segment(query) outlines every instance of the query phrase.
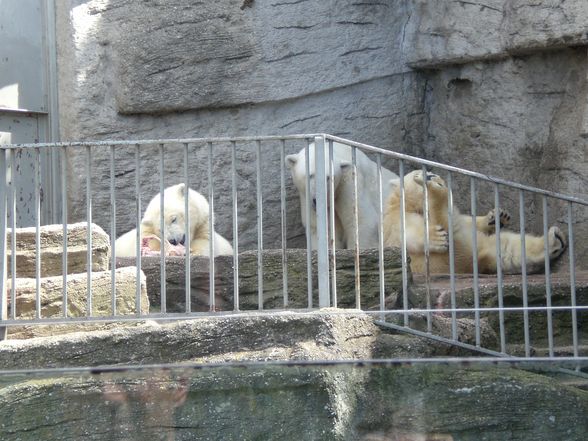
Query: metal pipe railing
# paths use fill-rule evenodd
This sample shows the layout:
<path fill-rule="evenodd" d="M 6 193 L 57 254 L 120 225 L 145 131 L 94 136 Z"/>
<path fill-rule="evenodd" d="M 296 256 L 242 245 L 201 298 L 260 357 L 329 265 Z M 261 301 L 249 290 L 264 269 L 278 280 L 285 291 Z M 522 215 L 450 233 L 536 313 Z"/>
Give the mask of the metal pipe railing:
<path fill-rule="evenodd" d="M 555 356 L 553 312 L 571 313 L 573 354 L 577 358 L 581 355 L 580 313 L 588 310 L 588 305 L 577 304 L 573 209 L 588 206 L 587 200 L 508 181 L 325 134 L 305 134 L 288 136 L 197 138 L 161 140 L 55 143 L 0 146 L 0 204 L 5 208 L 0 219 L 1 284 L 0 299 L 0 333 L 6 326 L 101 321 L 125 321 L 149 318 L 170 319 L 201 317 L 211 314 L 241 315 L 239 252 L 239 212 L 237 147 L 254 145 L 257 248 L 257 314 L 270 314 L 279 310 L 266 308 L 265 294 L 275 285 L 263 281 L 271 272 L 264 272 L 264 252 L 268 247 L 264 240 L 264 221 L 272 223 L 272 214 L 264 219 L 264 211 L 273 208 L 266 200 L 274 196 L 279 205 L 279 232 L 282 306 L 292 306 L 289 278 L 288 231 L 296 204 L 287 204 L 288 182 L 284 166 L 290 142 L 304 144 L 301 158 L 305 161 L 303 169 L 306 175 L 304 217 L 306 228 L 306 309 L 341 305 L 341 297 L 337 292 L 337 216 L 337 183 L 339 144 L 349 147 L 352 233 L 347 236 L 347 246 L 353 254 L 354 307 L 367 309 L 371 306 L 381 321 L 390 316 L 398 316 L 402 322 L 393 326 L 415 333 L 421 331 L 411 328 L 411 318 L 423 315 L 426 319 L 426 335 L 432 335 L 435 316 L 448 313 L 451 318 L 451 337 L 446 340 L 463 347 L 458 330 L 460 317 L 473 317 L 475 329 L 475 348 L 482 349 L 482 319 L 493 314 L 498 315 L 499 354 L 508 353 L 506 314 L 523 314 L 525 357 L 532 356 L 531 333 L 533 314 L 544 314 L 547 318 L 547 338 L 550 358 Z M 141 214 L 142 210 L 140 172 L 143 168 L 142 149 L 148 147 L 157 148 L 161 251 L 165 248 L 166 236 L 165 203 L 165 161 L 170 145 L 180 145 L 184 163 L 182 179 L 186 187 L 183 203 L 186 253 L 183 264 L 185 280 L 185 310 L 181 313 L 168 310 L 165 252 L 160 255 L 160 312 L 142 314 Z M 449 306 L 433 300 L 431 263 L 434 259 L 430 246 L 430 193 L 425 184 L 422 211 L 426 292 L 424 305 L 412 305 L 407 230 L 413 226 L 407 223 L 407 189 L 404 182 L 407 164 L 416 165 L 426 175 L 428 166 L 446 171 L 448 248 L 447 253 L 450 290 Z M 62 310 L 59 316 L 44 317 L 41 305 L 41 202 L 42 196 L 40 154 L 46 147 L 60 151 L 63 231 L 62 282 Z M 16 234 L 17 202 L 14 177 L 7 181 L 7 170 L 16 168 L 16 152 L 30 150 L 34 151 L 35 257 L 35 313 L 33 318 L 24 319 L 17 314 Z M 117 218 L 117 207 L 121 207 L 115 170 L 117 148 L 134 148 L 135 179 L 136 273 L 135 315 L 126 317 L 117 312 L 116 233 L 121 220 Z M 81 149 L 86 171 L 85 193 L 87 232 L 86 271 L 86 316 L 73 318 L 68 311 L 68 248 L 67 155 Z M 191 146 L 206 146 L 209 213 L 208 217 L 209 241 L 208 312 L 193 311 L 191 232 L 189 187 L 196 184 L 190 175 Z M 106 217 L 110 223 L 110 244 L 113 262 L 110 269 L 111 315 L 96 316 L 92 289 L 93 251 L 92 228 L 95 186 L 101 184 L 91 177 L 99 155 L 108 157 L 110 211 Z M 220 311 L 216 296 L 217 282 L 215 227 L 219 220 L 217 202 L 222 197 L 215 188 L 214 157 L 220 144 L 229 145 L 231 150 L 230 176 L 233 247 L 232 286 L 232 311 Z M 387 275 L 391 265 L 385 261 L 386 249 L 384 223 L 387 201 L 384 196 L 390 183 L 383 181 L 384 161 L 398 161 L 399 182 L 401 273 L 400 304 L 392 308 L 387 303 Z M 505 248 L 500 221 L 501 195 L 506 189 L 512 189 L 518 192 L 520 237 L 522 306 L 505 306 L 503 256 Z M 377 304 L 370 305 L 366 300 L 368 293 L 362 283 L 362 204 L 366 197 L 359 152 L 373 153 L 375 169 L 375 214 L 377 218 L 377 278 Z M 497 306 L 482 305 L 480 285 L 478 214 L 479 182 L 489 182 L 493 187 L 495 224 L 491 233 L 495 240 Z M 552 274 L 548 222 L 548 198 L 565 202 L 568 239 L 570 298 L 569 305 L 553 305 Z M 542 203 L 543 251 L 546 289 L 545 305 L 529 304 L 528 283 L 525 194 L 540 196 Z M 463 216 L 471 221 L 473 307 L 467 305 L 458 295 L 456 284 L 458 269 L 458 241 L 462 240 L 457 231 L 460 214 L 454 199 L 454 175 L 469 178 L 471 214 Z M 263 178 L 266 145 L 276 146 L 280 161 L 279 194 L 268 196 Z M 7 230 L 8 212 L 12 231 L 10 272 L 12 289 L 7 291 Z"/>

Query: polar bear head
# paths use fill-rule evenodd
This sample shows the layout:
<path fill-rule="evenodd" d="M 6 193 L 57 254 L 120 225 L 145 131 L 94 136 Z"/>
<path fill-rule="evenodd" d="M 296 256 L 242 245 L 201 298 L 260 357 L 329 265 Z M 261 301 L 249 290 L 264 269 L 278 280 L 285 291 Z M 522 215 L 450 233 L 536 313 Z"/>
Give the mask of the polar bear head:
<path fill-rule="evenodd" d="M 184 244 L 186 239 L 186 220 L 185 199 L 186 189 L 185 184 L 178 184 L 164 189 L 164 213 L 163 218 L 165 227 L 164 230 L 166 240 L 173 245 Z M 209 205 L 206 199 L 199 193 L 189 188 L 188 199 L 190 238 L 194 238 L 198 236 L 198 232 L 205 228 L 208 235 Z M 143 217 L 141 225 L 142 234 L 160 236 L 161 234 L 161 203 L 160 194 L 157 194 L 148 204 Z"/>
<path fill-rule="evenodd" d="M 440 200 L 436 196 L 446 194 L 447 188 L 444 180 L 439 176 L 428 171 L 423 179 L 423 170 L 415 170 L 405 174 L 404 179 L 405 206 L 407 212 L 415 212 L 419 213 L 423 211 L 424 188 L 425 182 L 428 190 L 428 198 L 429 202 Z M 390 184 L 395 192 L 400 192 L 400 183 L 399 179 L 391 179 Z"/>
<path fill-rule="evenodd" d="M 330 191 L 330 180 L 333 179 L 333 186 L 335 194 L 342 179 L 352 169 L 352 163 L 350 159 L 351 153 L 351 148 L 342 144 L 334 143 L 333 148 L 333 169 L 332 174 L 329 165 L 329 148 L 325 145 L 325 159 L 327 184 L 327 191 Z M 297 154 L 288 155 L 284 160 L 291 173 L 293 181 L 299 192 L 301 197 L 301 202 L 305 198 L 307 181 L 306 158 L 306 149 L 302 148 Z M 308 182 L 310 185 L 310 195 L 313 209 L 316 209 L 316 183 L 315 146 L 313 142 L 309 146 Z M 331 201 L 329 196 L 326 201 Z"/>

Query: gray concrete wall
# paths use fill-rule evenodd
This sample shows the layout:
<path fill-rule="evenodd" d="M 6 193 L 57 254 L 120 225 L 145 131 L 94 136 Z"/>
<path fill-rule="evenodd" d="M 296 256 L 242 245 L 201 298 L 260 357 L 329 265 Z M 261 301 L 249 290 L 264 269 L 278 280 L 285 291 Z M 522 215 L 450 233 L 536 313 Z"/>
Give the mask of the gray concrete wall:
<path fill-rule="evenodd" d="M 583 0 L 436 2 L 422 0 L 364 1 L 360 2 L 256 0 L 246 8 L 241 1 L 195 2 L 176 0 L 169 2 L 130 2 L 119 0 L 69 0 L 57 3 L 62 139 L 138 139 L 326 132 L 533 185 L 586 197 L 588 117 L 586 113 L 586 53 L 588 9 Z M 254 146 L 242 146 L 239 151 L 239 232 L 242 249 L 256 245 Z M 265 246 L 279 246 L 279 151 L 269 144 L 263 154 Z M 134 163 L 123 148 L 117 152 L 116 172 L 118 232 L 128 231 L 134 220 Z M 217 229 L 231 239 L 229 147 L 218 146 L 214 159 Z M 94 154 L 94 220 L 109 231 L 107 154 Z M 69 175 L 70 218 L 77 221 L 85 216 L 83 156 L 71 151 Z M 142 150 L 142 196 L 145 202 L 158 191 L 156 151 Z M 296 193 L 288 178 L 288 245 L 304 246 Z M 206 148 L 195 146 L 189 162 L 194 188 L 207 193 Z M 166 151 L 166 185 L 183 180 L 181 148 Z M 529 230 L 540 231 L 539 200 L 528 203 Z M 550 223 L 563 225 L 565 206 L 550 203 Z M 458 203 L 468 212 L 467 182 L 459 181 Z M 481 186 L 480 209 L 486 209 L 492 201 L 491 189 Z M 574 211 L 580 235 L 585 235 L 586 209 Z M 512 213 L 517 211 L 517 195 L 504 191 L 503 200 Z M 288 144 L 288 154 L 303 146 Z M 587 254 L 582 244 L 577 244 L 581 256 Z"/>

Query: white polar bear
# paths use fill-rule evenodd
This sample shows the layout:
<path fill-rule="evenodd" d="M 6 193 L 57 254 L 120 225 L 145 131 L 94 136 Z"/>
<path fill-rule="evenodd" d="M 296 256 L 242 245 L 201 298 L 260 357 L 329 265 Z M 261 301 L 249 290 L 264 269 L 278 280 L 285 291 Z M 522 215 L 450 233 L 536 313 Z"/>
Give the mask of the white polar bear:
<path fill-rule="evenodd" d="M 185 184 L 178 184 L 164 189 L 164 207 L 165 237 L 171 246 L 183 246 L 186 239 L 185 220 Z M 209 239 L 210 235 L 209 226 L 209 204 L 205 197 L 190 188 L 188 197 L 190 230 L 190 251 L 192 255 L 210 256 Z M 141 224 L 141 239 L 161 236 L 160 224 L 161 220 L 160 201 L 160 194 L 157 194 L 147 205 Z M 120 257 L 136 257 L 136 230 L 134 229 L 119 237 L 116 241 L 116 255 Z M 233 249 L 230 243 L 218 233 L 214 232 L 214 255 L 233 255 Z M 151 247 L 159 247 L 158 241 L 153 241 Z"/>
<path fill-rule="evenodd" d="M 355 244 L 354 189 L 353 176 L 352 147 L 334 141 L 333 146 L 333 174 L 335 225 L 335 242 L 336 248 L 354 248 Z M 378 168 L 376 163 L 368 158 L 361 150 L 356 149 L 359 247 L 363 249 L 378 247 L 379 200 L 378 187 Z M 299 191 L 302 221 L 306 229 L 306 211 L 307 207 L 306 194 L 306 156 L 304 148 L 296 154 L 288 155 L 285 160 L 286 164 L 290 171 L 295 185 Z M 309 146 L 309 171 L 310 193 L 312 200 L 310 222 L 311 247 L 315 250 L 317 246 L 316 215 L 315 182 L 315 146 L 312 142 Z M 390 191 L 390 186 L 386 184 L 393 179 L 398 179 L 397 175 L 381 166 L 382 182 L 382 201 L 386 201 Z M 329 147 L 325 144 L 325 156 L 327 183 L 331 179 L 329 163 Z M 330 194 L 327 194 L 327 205 L 330 201 Z M 330 185 L 327 185 L 327 191 L 330 192 Z"/>

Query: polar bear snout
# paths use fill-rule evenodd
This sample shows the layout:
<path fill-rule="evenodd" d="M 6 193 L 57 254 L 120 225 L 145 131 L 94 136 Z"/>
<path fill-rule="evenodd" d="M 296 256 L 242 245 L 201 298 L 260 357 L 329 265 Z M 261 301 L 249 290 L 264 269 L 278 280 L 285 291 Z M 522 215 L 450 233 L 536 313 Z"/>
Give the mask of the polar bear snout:
<path fill-rule="evenodd" d="M 182 235 L 179 239 L 175 237 L 170 237 L 169 240 L 170 243 L 175 246 L 178 245 L 184 245 L 185 241 L 185 235 Z"/>

